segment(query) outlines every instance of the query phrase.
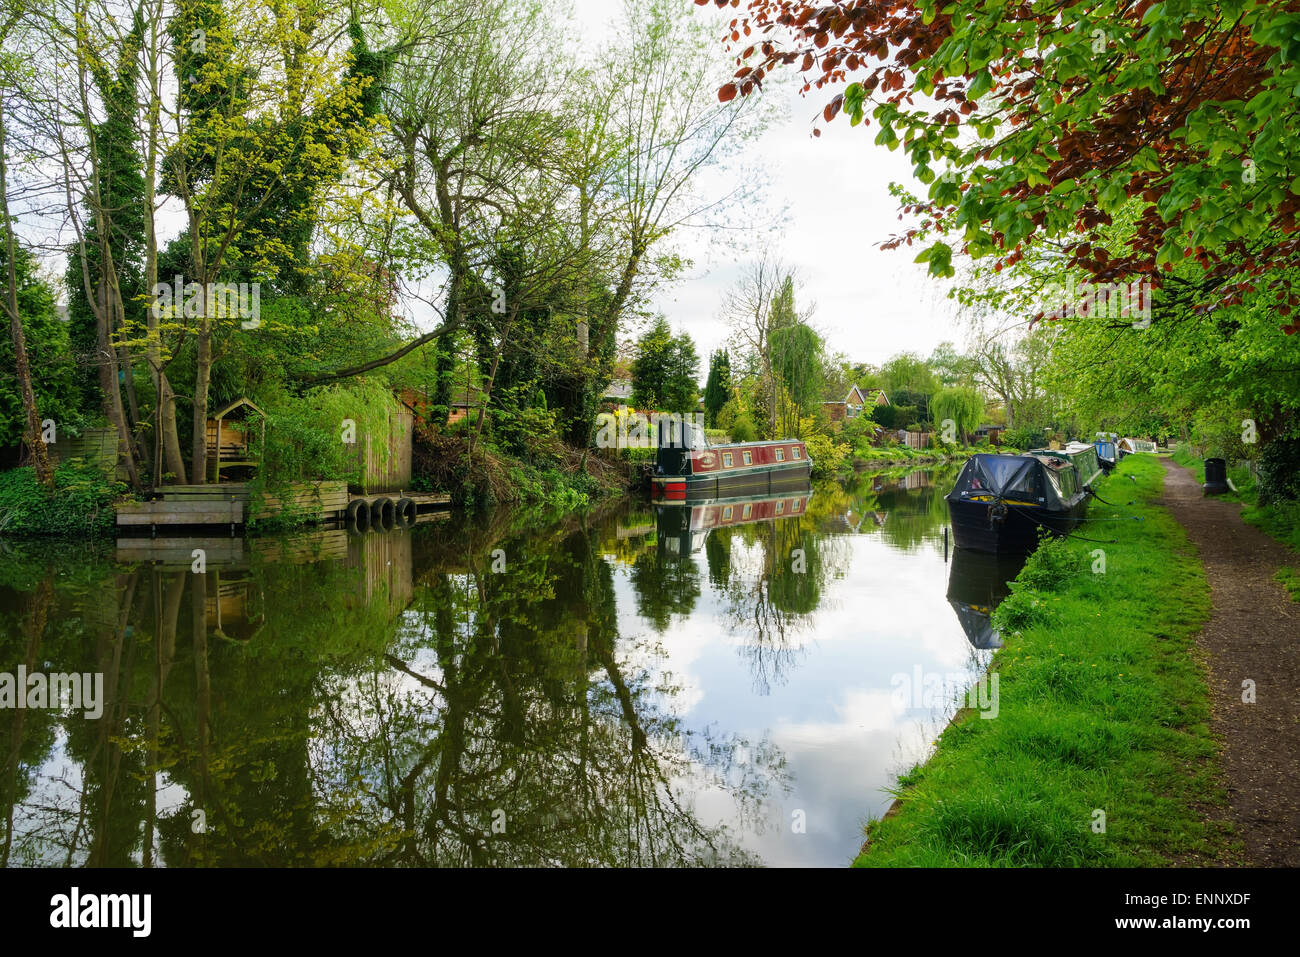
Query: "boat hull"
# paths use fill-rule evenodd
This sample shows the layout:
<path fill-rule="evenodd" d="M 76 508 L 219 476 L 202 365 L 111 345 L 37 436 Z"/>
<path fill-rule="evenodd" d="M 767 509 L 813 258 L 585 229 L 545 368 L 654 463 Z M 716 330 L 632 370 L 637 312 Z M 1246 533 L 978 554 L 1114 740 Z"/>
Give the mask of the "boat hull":
<path fill-rule="evenodd" d="M 806 489 L 810 482 L 811 462 L 802 461 L 739 471 L 652 477 L 652 501 L 699 501 L 705 499 L 722 498 L 773 493 Z"/>
<path fill-rule="evenodd" d="M 1052 511 L 1022 506 L 1007 506 L 1005 513 L 999 520 L 996 516 L 994 503 L 948 500 L 949 513 L 954 540 L 957 547 L 992 554 L 1010 554 L 1030 551 L 1037 546 L 1041 530 L 1045 529 L 1056 535 L 1068 534 L 1083 519 L 1086 509 L 1086 497 L 1068 511 Z"/>

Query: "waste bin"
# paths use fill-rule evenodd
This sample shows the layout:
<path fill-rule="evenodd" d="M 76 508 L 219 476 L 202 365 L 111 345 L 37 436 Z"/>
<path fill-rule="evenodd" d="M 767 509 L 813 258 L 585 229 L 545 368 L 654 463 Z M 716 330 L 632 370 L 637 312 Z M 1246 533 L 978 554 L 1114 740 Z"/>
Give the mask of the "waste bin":
<path fill-rule="evenodd" d="M 1207 458 L 1204 463 L 1205 469 L 1205 480 L 1203 487 L 1205 494 L 1221 494 L 1229 491 L 1226 472 L 1226 461 L 1222 458 Z"/>

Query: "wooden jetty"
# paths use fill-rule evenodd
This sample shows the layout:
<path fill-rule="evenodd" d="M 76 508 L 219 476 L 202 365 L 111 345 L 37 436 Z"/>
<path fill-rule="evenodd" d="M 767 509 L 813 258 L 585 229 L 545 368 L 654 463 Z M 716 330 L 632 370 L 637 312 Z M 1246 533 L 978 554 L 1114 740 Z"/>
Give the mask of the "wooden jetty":
<path fill-rule="evenodd" d="M 310 523 L 346 520 L 363 528 L 414 524 L 420 511 L 449 506 L 451 497 L 444 493 L 418 493 L 403 490 L 362 494 L 350 493 L 345 481 L 293 483 L 281 492 L 266 496 L 253 503 L 248 483 L 166 486 L 159 489 L 157 499 L 148 502 L 120 504 L 117 508 L 117 525 L 156 528 L 160 526 L 206 527 L 225 526 L 232 531 L 248 522 L 292 514 Z"/>

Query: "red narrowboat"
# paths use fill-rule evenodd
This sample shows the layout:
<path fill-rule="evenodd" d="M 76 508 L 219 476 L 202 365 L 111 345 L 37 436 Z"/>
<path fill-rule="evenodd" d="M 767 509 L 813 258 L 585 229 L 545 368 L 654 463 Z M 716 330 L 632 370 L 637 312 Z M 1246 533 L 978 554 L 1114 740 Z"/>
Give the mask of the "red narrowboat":
<path fill-rule="evenodd" d="M 702 499 L 765 494 L 808 487 L 812 462 L 802 441 L 791 439 L 711 445 L 701 429 L 687 422 L 677 434 L 665 433 L 658 449 L 652 478 L 652 496 L 655 501 L 696 501 Z"/>

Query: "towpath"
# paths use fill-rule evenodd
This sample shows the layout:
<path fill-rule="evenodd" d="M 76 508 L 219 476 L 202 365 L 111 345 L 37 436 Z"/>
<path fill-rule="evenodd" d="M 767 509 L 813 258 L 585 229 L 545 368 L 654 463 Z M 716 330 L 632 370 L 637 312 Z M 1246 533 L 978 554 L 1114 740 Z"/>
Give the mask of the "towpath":
<path fill-rule="evenodd" d="M 1239 504 L 1205 496 L 1194 475 L 1171 460 L 1163 459 L 1166 475 L 1163 503 L 1186 529 L 1190 540 L 1198 547 L 1211 589 L 1212 613 L 1198 641 L 1207 656 L 1212 699 L 1212 727 L 1224 744 L 1223 763 L 1229 797 L 1228 815 L 1243 846 L 1243 864 L 1258 866 L 1300 866 L 1300 604 L 1292 602 L 1275 576 L 1281 565 L 1300 566 L 1300 555 L 1241 520 Z M 1243 682 L 1254 682 L 1254 703 L 1243 703 Z"/>

